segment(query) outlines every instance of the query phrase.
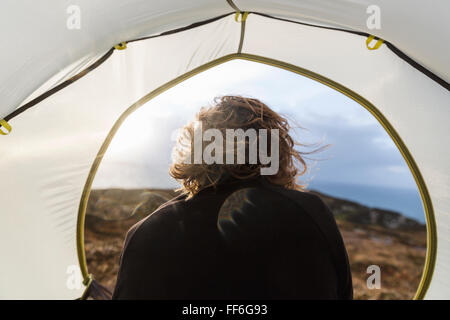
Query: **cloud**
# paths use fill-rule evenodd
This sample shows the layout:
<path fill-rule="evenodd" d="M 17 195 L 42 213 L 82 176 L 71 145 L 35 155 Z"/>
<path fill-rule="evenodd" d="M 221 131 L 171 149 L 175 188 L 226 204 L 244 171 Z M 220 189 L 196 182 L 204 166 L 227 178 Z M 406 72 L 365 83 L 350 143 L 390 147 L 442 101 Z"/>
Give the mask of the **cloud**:
<path fill-rule="evenodd" d="M 353 100 L 326 86 L 288 71 L 253 62 L 234 60 L 213 68 L 191 78 L 153 99 L 129 117 L 118 132 L 104 158 L 105 166 L 99 169 L 97 186 L 107 186 L 108 177 L 112 174 L 106 167 L 114 167 L 114 163 L 127 164 L 135 169 L 135 173 L 128 172 L 127 177 L 138 177 L 144 175 L 149 178 L 136 182 L 136 187 L 142 187 L 143 180 L 151 186 L 158 187 L 173 186 L 173 180 L 167 175 L 167 170 L 170 165 L 174 131 L 193 118 L 200 107 L 209 104 L 215 96 L 226 94 L 239 94 L 259 98 L 275 110 L 287 115 L 308 130 L 294 129 L 297 138 L 304 143 L 322 142 L 332 145 L 326 151 L 312 156 L 315 160 L 308 160 L 312 168 L 309 178 L 322 180 L 402 187 L 414 187 L 414 182 L 404 160 L 387 133 L 372 115 Z M 125 186 L 133 185 L 132 181 L 122 181 Z M 117 178 L 114 184 L 120 184 Z M 140 175 L 139 170 L 146 172 Z"/>

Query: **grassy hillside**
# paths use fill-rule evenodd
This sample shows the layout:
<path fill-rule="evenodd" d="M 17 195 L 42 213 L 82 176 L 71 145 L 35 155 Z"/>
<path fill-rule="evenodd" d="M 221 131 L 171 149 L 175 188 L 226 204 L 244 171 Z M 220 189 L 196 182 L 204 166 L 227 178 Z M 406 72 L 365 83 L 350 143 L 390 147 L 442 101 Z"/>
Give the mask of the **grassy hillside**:
<path fill-rule="evenodd" d="M 426 231 L 425 226 L 398 213 L 380 209 L 369 208 L 350 201 L 339 199 L 315 192 L 323 199 L 334 213 L 345 242 L 351 265 L 355 299 L 409 299 L 413 297 L 418 287 L 424 264 L 426 251 Z M 145 189 L 133 190 L 110 189 L 106 190 L 93 190 L 89 199 L 86 220 L 85 245 L 89 271 L 104 285 L 112 289 L 115 284 L 120 254 L 126 232 L 132 225 L 143 218 L 154 210 L 161 204 L 177 194 L 172 190 L 155 190 Z M 381 267 L 381 289 L 369 290 L 366 285 L 366 280 L 369 275 L 366 271 L 367 267 L 374 264 Z"/>

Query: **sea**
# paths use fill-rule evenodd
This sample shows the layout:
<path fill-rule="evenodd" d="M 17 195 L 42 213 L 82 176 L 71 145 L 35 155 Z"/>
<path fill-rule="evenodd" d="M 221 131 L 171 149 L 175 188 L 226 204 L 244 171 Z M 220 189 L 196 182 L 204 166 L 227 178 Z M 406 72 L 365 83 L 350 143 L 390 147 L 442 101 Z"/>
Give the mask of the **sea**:
<path fill-rule="evenodd" d="M 365 206 L 391 210 L 413 219 L 421 223 L 426 223 L 425 214 L 420 195 L 417 189 L 386 187 L 368 185 L 339 183 L 335 182 L 317 181 L 313 180 L 308 185 L 308 189 L 313 189 L 325 194 L 338 198 L 344 199 L 359 203 Z"/>

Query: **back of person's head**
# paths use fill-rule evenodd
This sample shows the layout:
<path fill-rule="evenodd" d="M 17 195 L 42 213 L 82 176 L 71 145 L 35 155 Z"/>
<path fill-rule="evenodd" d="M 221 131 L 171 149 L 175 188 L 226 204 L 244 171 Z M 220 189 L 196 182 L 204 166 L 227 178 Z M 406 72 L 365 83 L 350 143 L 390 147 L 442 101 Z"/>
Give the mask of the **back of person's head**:
<path fill-rule="evenodd" d="M 204 188 L 217 185 L 230 178 L 239 179 L 247 179 L 260 177 L 263 170 L 274 164 L 268 162 L 268 158 L 278 161 L 276 171 L 263 176 L 270 182 L 291 189 L 303 189 L 302 185 L 298 184 L 298 177 L 306 172 L 306 165 L 301 152 L 295 149 L 296 145 L 301 145 L 293 140 L 289 132 L 291 127 L 287 119 L 274 111 L 258 99 L 235 96 L 223 96 L 214 98 L 214 106 L 201 108 L 194 120 L 185 125 L 181 131 L 173 153 L 173 162 L 170 168 L 170 175 L 183 184 L 181 189 L 191 197 Z M 259 150 L 254 155 L 256 148 L 266 145 L 266 156 Z M 238 154 L 245 150 L 245 161 Z M 239 135 L 244 138 L 239 140 Z"/>

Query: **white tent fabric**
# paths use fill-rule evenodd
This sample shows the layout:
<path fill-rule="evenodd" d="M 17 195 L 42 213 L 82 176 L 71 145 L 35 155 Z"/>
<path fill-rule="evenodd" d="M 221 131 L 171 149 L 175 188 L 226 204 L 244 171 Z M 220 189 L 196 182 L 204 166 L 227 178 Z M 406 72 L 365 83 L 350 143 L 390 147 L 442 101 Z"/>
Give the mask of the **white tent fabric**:
<path fill-rule="evenodd" d="M 11 134 L 0 137 L 0 163 L 2 182 L 0 186 L 0 246 L 4 259 L 0 267 L 0 298 L 78 298 L 85 288 L 74 284 L 71 269 L 80 265 L 84 277 L 86 272 L 80 246 L 77 242 L 77 222 L 96 170 L 91 169 L 102 158 L 97 156 L 114 125 L 118 126 L 128 113 L 164 90 L 189 76 L 230 59 L 242 58 L 276 65 L 325 83 L 358 101 L 372 112 L 385 126 L 404 154 L 420 187 L 428 215 L 429 241 L 426 275 L 419 291 L 427 298 L 450 298 L 450 150 L 444 147 L 450 144 L 448 124 L 450 117 L 448 82 L 450 78 L 449 51 L 448 41 L 441 41 L 442 32 L 450 29 L 446 14 L 450 9 L 449 1 L 436 1 L 433 6 L 424 6 L 421 1 L 369 1 L 381 8 L 382 29 L 367 30 L 367 1 L 302 1 L 294 0 L 272 1 L 238 0 L 232 6 L 226 1 L 143 1 L 77 1 L 81 15 L 81 30 L 67 30 L 66 25 L 68 1 L 42 1 L 5 1 L 0 4 L 0 21 L 7 26 L 2 28 L 7 50 L 1 50 L 0 97 L 0 119 L 94 63 L 117 43 L 164 32 L 213 18 L 217 18 L 179 32 L 128 43 L 126 50 L 116 50 L 97 68 L 10 120 Z M 366 43 L 367 33 L 376 35 L 392 44 L 413 60 L 443 80 L 440 84 L 394 52 L 385 42 L 378 50 L 367 50 Z M 236 22 L 234 12 L 236 8 L 251 12 L 244 22 Z M 313 24 L 332 28 L 321 28 L 294 22 Z M 333 28 L 351 30 L 357 33 L 340 31 Z"/>

